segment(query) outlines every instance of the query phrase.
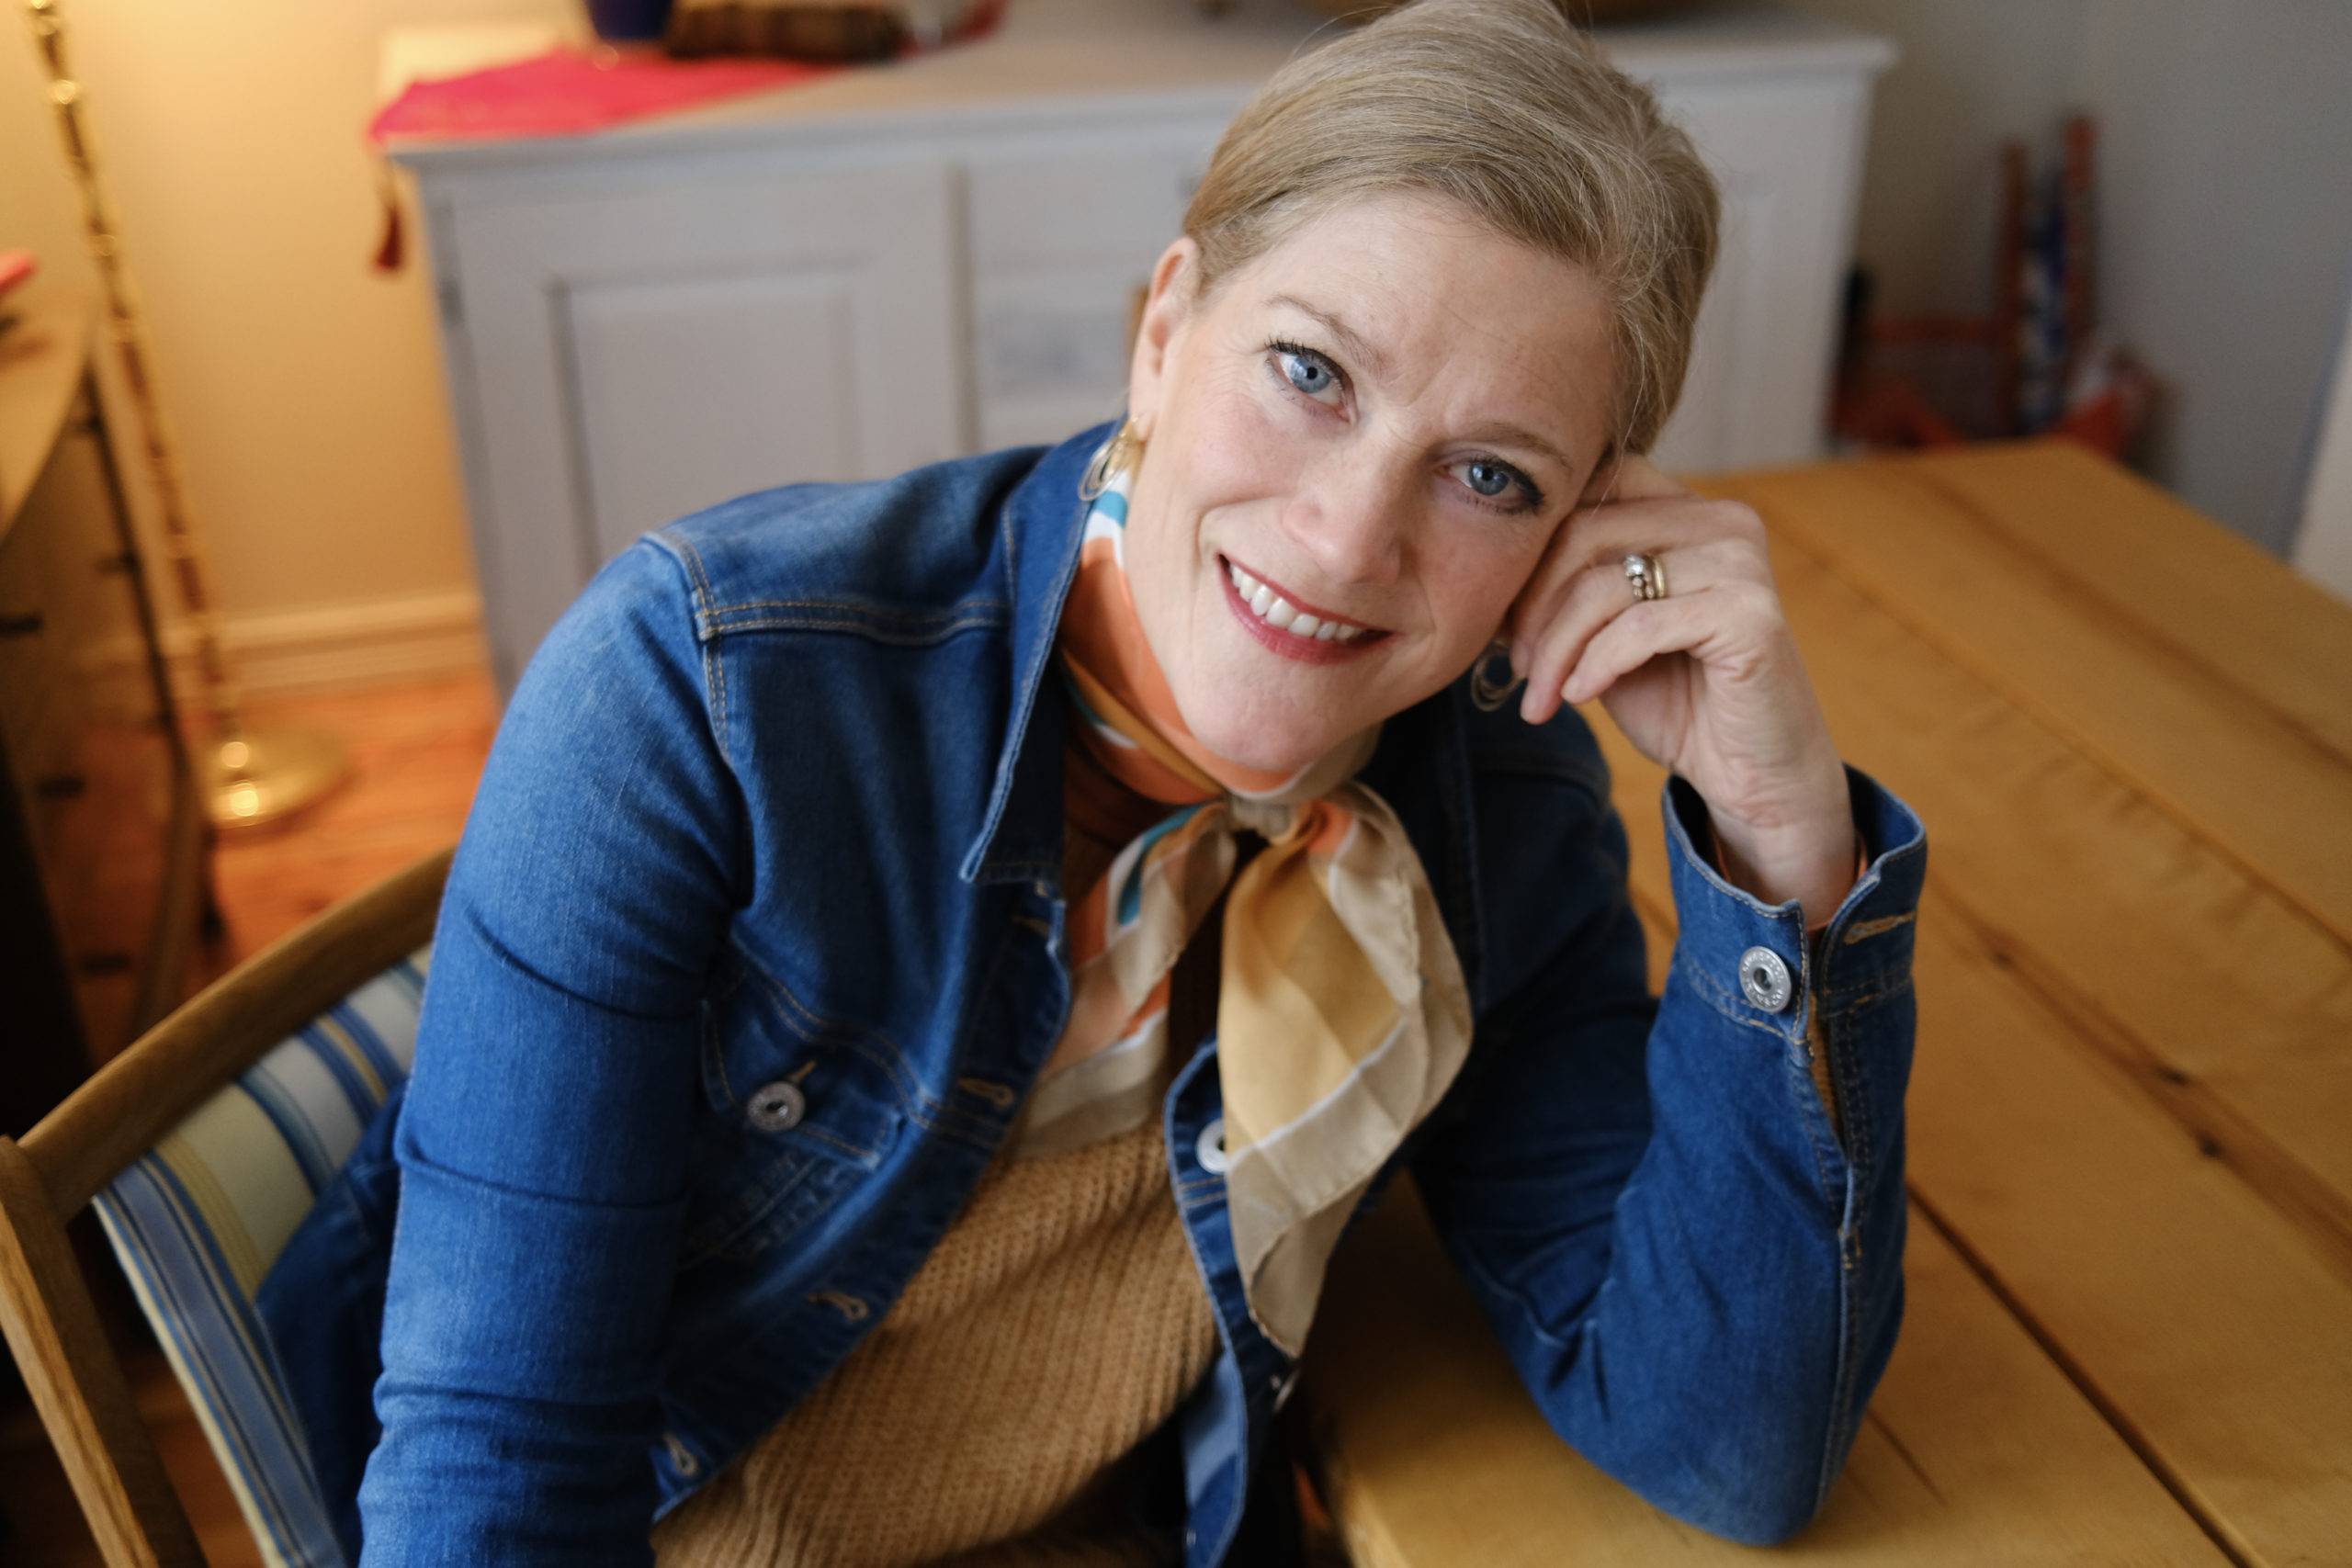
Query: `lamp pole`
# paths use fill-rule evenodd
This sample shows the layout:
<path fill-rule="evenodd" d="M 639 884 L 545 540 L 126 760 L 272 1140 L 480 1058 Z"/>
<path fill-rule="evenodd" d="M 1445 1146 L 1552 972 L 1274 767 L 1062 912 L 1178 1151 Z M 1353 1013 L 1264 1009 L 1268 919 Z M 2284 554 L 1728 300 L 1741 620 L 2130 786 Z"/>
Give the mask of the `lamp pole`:
<path fill-rule="evenodd" d="M 341 743 L 322 731 L 299 727 L 247 725 L 243 718 L 239 694 L 222 649 L 216 604 L 198 527 L 187 502 L 173 439 L 155 392 L 141 305 L 123 259 L 120 239 L 84 116 L 84 89 L 66 66 L 64 21 L 59 0 L 27 0 L 31 26 L 83 211 L 88 247 L 104 289 L 107 334 L 140 427 L 141 457 L 159 508 L 163 547 L 192 644 L 202 695 L 213 721 L 209 738 L 188 738 L 211 820 L 223 829 L 253 828 L 278 820 L 321 799 L 343 780 L 347 765 Z"/>

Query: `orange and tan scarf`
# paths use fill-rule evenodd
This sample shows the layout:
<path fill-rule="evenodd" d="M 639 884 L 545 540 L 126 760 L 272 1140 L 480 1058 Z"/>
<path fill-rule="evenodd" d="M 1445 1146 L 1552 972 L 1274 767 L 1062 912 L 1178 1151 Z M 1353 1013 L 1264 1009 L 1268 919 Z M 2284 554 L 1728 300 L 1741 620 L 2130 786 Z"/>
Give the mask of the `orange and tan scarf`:
<path fill-rule="evenodd" d="M 1040 1081 L 1025 1117 L 1032 1147 L 1082 1141 L 1090 1120 L 1124 1095 L 1133 1105 L 1166 1056 L 1170 974 L 1194 929 L 1228 883 L 1216 1016 L 1227 1187 L 1232 1235 L 1252 1317 L 1273 1342 L 1295 1356 L 1304 1346 L 1332 1246 L 1372 1176 L 1450 1085 L 1468 1052 L 1472 1021 L 1464 977 L 1420 863 L 1392 807 L 1352 776 L 1373 754 L 1376 728 L 1287 777 L 1242 767 L 1212 755 L 1189 734 L 1137 620 L 1122 556 L 1127 490 L 1123 477 L 1096 497 L 1057 639 L 1057 660 L 1077 718 L 1075 742 L 1125 788 L 1172 809 L 1127 844 L 1069 917 L 1074 1002 L 1056 1056 L 1075 1060 Z M 1268 841 L 1236 880 L 1237 833 L 1247 829 Z"/>

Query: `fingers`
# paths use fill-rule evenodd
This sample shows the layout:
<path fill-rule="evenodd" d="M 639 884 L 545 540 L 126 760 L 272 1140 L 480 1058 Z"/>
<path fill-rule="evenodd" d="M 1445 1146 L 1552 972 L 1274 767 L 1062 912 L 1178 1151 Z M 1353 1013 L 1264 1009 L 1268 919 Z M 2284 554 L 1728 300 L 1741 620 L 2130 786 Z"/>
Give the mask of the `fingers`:
<path fill-rule="evenodd" d="M 1767 586 L 1742 581 L 1718 584 L 1701 593 L 1636 604 L 1616 616 L 1590 638 L 1578 660 L 1560 685 L 1564 702 L 1583 703 L 1603 694 L 1620 679 L 1661 655 L 1684 651 L 1706 661 L 1736 648 L 1749 650 L 1746 656 L 1734 656 L 1724 662 L 1744 666 L 1750 675 L 1766 661 L 1761 658 L 1781 625 L 1777 597 Z"/>
<path fill-rule="evenodd" d="M 1581 574 L 1603 568 L 1617 572 L 1621 585 L 1623 557 L 1635 551 L 1664 558 L 1669 585 L 1677 594 L 1699 583 L 1678 573 L 1677 562 L 1690 547 L 1720 539 L 1738 541 L 1746 547 L 1752 573 L 1760 581 L 1770 581 L 1765 530 L 1753 511 L 1741 503 L 1692 496 L 1678 490 L 1672 494 L 1604 503 L 1572 513 L 1554 536 L 1527 583 L 1516 597 L 1499 633 L 1514 651 L 1514 669 L 1526 673 L 1533 642 L 1566 605 L 1571 587 Z M 1636 469 L 1629 477 L 1639 483 L 1655 483 Z M 1631 603 L 1630 586 L 1619 603 Z"/>
<path fill-rule="evenodd" d="M 1579 508 L 1638 501 L 1692 495 L 1690 491 L 1641 455 L 1630 454 L 1597 468 L 1577 504 Z"/>
<path fill-rule="evenodd" d="M 1596 505 L 1574 516 L 1515 604 L 1519 617 L 1509 634 L 1514 670 L 1528 680 L 1521 711 L 1531 724 L 1549 721 L 1564 700 L 1583 701 L 1623 672 L 1614 670 L 1603 682 L 1578 683 L 1579 693 L 1568 694 L 1570 673 L 1588 659 L 1588 647 L 1618 620 L 1640 605 L 1622 567 L 1625 555 L 1639 552 L 1659 557 L 1669 591 L 1668 598 L 1650 604 L 1687 601 L 1724 589 L 1753 590 L 1763 604 L 1777 604 L 1763 525 L 1750 507 L 1679 493 Z M 1657 483 L 1656 470 L 1629 468 L 1624 478 L 1640 487 Z M 1655 624 L 1657 615 L 1643 615 L 1635 626 Z"/>
<path fill-rule="evenodd" d="M 1525 661 L 1516 667 L 1528 680 L 1521 711 L 1530 723 L 1546 722 L 1557 710 L 1569 672 L 1587 656 L 1588 646 L 1625 616 L 1661 604 L 1682 604 L 1698 601 L 1713 590 L 1749 581 L 1752 564 L 1738 542 L 1714 539 L 1658 553 L 1671 592 L 1666 599 L 1637 603 L 1618 555 L 1589 566 L 1569 584 L 1543 630 L 1521 641 Z"/>

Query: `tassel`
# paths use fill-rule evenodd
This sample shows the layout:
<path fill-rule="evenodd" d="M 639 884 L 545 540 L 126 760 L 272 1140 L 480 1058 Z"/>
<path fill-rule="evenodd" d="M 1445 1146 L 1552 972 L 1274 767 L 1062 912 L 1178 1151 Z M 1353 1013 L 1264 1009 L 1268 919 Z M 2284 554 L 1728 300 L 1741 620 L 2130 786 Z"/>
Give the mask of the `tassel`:
<path fill-rule="evenodd" d="M 388 166 L 379 161 L 377 167 L 379 194 L 384 219 L 381 235 L 373 261 L 375 270 L 389 275 L 401 270 L 404 258 L 403 214 L 398 192 Z"/>

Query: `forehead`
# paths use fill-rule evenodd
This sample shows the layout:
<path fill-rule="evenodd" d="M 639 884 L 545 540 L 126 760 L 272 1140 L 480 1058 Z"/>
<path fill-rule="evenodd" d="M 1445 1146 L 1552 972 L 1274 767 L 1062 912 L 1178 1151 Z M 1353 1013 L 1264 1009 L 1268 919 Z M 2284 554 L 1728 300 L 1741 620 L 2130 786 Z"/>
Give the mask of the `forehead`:
<path fill-rule="evenodd" d="M 1308 310 L 1347 326 L 1376 362 L 1348 366 L 1359 378 L 1388 379 L 1401 390 L 1445 381 L 1475 386 L 1483 394 L 1562 406 L 1555 412 L 1573 417 L 1595 412 L 1593 392 L 1605 391 L 1613 355 L 1607 298 L 1589 273 L 1573 263 L 1499 233 L 1452 202 L 1432 196 L 1390 195 L 1349 201 L 1297 221 L 1275 244 L 1221 283 L 1217 309 L 1261 319 Z"/>

